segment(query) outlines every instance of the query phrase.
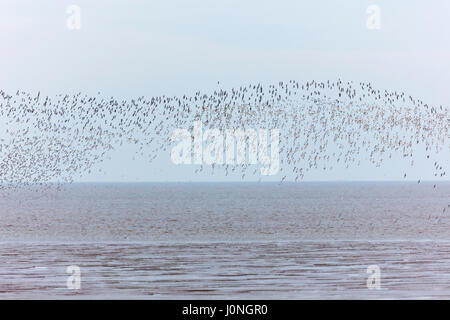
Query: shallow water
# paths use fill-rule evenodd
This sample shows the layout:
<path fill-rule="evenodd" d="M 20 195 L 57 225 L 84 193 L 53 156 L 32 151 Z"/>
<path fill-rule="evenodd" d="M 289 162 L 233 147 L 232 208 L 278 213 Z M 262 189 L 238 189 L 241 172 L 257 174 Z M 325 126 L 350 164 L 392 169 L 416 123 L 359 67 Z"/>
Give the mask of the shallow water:
<path fill-rule="evenodd" d="M 450 210 L 442 211 L 450 202 L 450 183 L 429 184 L 399 183 L 341 183 L 251 184 L 77 184 L 66 186 L 59 192 L 51 190 L 37 193 L 21 190 L 0 200 L 0 298 L 113 298 L 175 299 L 180 298 L 304 299 L 317 298 L 333 299 L 443 298 L 450 297 Z M 381 271 L 381 289 L 369 290 L 366 286 L 368 265 L 378 265 Z M 68 289 L 66 267 L 77 264 L 81 270 L 81 290 Z"/>

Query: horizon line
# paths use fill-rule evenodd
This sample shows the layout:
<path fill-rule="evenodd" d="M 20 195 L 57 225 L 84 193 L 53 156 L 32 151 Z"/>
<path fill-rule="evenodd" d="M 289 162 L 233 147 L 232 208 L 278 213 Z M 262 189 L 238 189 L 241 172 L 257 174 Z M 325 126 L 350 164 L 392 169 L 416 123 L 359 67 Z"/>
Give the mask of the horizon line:
<path fill-rule="evenodd" d="M 258 180 L 250 181 L 235 180 L 221 181 L 184 181 L 186 180 L 178 181 L 165 181 L 161 180 L 151 181 L 84 181 L 62 182 L 36 182 L 32 183 L 22 182 L 16 182 L 0 183 L 0 185 L 39 185 L 62 184 L 112 184 L 151 183 L 276 183 L 280 184 L 287 183 L 295 184 L 304 183 L 344 183 L 367 182 L 391 182 L 420 183 L 429 183 L 450 182 L 450 180 L 424 180 L 420 179 L 414 180 L 408 179 L 406 180 L 311 180 L 295 181 L 287 180 L 281 181 L 256 181 Z"/>

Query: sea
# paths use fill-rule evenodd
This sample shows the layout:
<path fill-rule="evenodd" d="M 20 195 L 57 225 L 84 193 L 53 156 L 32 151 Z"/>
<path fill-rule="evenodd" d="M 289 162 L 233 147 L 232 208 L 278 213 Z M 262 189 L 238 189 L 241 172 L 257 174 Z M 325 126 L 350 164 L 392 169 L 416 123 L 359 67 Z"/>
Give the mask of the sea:
<path fill-rule="evenodd" d="M 61 188 L 49 187 L 34 188 L 24 187 L 0 191 L 0 299 L 353 299 L 450 299 L 450 182 L 436 182 L 320 182 L 282 183 L 258 182 L 202 183 L 81 183 L 63 184 Z"/>

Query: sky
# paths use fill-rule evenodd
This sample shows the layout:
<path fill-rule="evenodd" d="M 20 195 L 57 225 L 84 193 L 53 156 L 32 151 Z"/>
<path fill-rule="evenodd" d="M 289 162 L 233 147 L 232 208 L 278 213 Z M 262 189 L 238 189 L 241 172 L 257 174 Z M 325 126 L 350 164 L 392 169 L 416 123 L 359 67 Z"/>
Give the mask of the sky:
<path fill-rule="evenodd" d="M 11 92 L 19 90 L 49 94 L 82 92 L 129 99 L 140 96 L 179 95 L 216 89 L 218 80 L 226 88 L 252 83 L 276 83 L 292 79 L 303 81 L 315 80 L 322 81 L 338 79 L 371 82 L 376 88 L 404 91 L 431 104 L 450 105 L 450 19 L 450 2 L 445 0 L 422 1 L 418 0 L 378 1 L 351 0 L 343 1 L 322 0 L 314 1 L 283 0 L 279 1 L 254 0 L 204 1 L 175 0 L 171 1 L 113 0 L 61 1 L 3 0 L 0 5 L 0 89 Z M 98 165 L 103 171 L 84 175 L 78 181 L 232 181 L 240 178 L 208 173 L 196 174 L 194 166 L 175 166 L 170 159 L 170 150 L 161 154 L 151 163 L 137 157 L 133 160 L 133 146 L 124 146 L 111 152 L 108 159 Z M 410 179 L 433 179 L 434 170 L 419 152 L 413 169 L 399 155 L 378 168 L 364 161 L 359 168 L 337 168 L 331 172 L 310 172 L 305 180 L 400 180 L 406 170 Z M 380 7 L 380 29 L 369 29 L 366 24 L 368 17 L 366 10 L 371 4 Z M 73 4 L 80 8 L 80 29 L 69 29 L 67 8 Z M 439 154 L 442 164 L 449 164 L 450 152 Z M 275 176 L 264 179 L 278 181 L 281 177 Z"/>

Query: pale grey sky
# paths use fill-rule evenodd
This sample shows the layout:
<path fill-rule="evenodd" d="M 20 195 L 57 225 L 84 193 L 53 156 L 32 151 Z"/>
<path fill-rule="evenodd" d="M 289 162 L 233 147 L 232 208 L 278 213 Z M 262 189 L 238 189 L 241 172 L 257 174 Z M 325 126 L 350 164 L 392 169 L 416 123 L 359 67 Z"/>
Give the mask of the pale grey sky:
<path fill-rule="evenodd" d="M 295 79 L 300 81 L 338 79 L 372 82 L 377 88 L 404 91 L 429 103 L 448 105 L 450 101 L 450 19 L 450 2 L 445 0 L 421 1 L 417 0 L 341 1 L 256 0 L 244 1 L 194 1 L 92 0 L 80 1 L 42 0 L 38 1 L 3 0 L 0 4 L 0 88 L 7 91 L 23 90 L 48 94 L 81 91 L 91 95 L 101 91 L 103 95 L 125 98 L 166 94 L 177 95 L 216 88 L 218 80 L 226 88 L 254 82 L 273 83 L 283 80 Z M 111 153 L 111 159 L 101 164 L 104 173 L 83 176 L 82 181 L 182 181 L 238 180 L 238 176 L 225 179 L 222 175 L 194 174 L 195 167 L 172 165 L 169 152 L 163 153 L 151 164 L 138 158 L 132 162 L 131 147 L 124 146 Z M 338 168 L 331 172 L 310 172 L 306 180 L 401 180 L 400 172 L 405 169 L 411 178 L 433 179 L 433 169 L 420 154 L 413 169 L 400 156 L 375 169 L 369 162 L 348 170 Z M 366 26 L 366 8 L 373 3 L 381 8 L 381 30 L 369 30 Z M 66 25 L 66 9 L 73 3 L 81 8 L 81 30 L 69 30 Z M 442 164 L 449 164 L 450 152 L 439 155 Z"/>

